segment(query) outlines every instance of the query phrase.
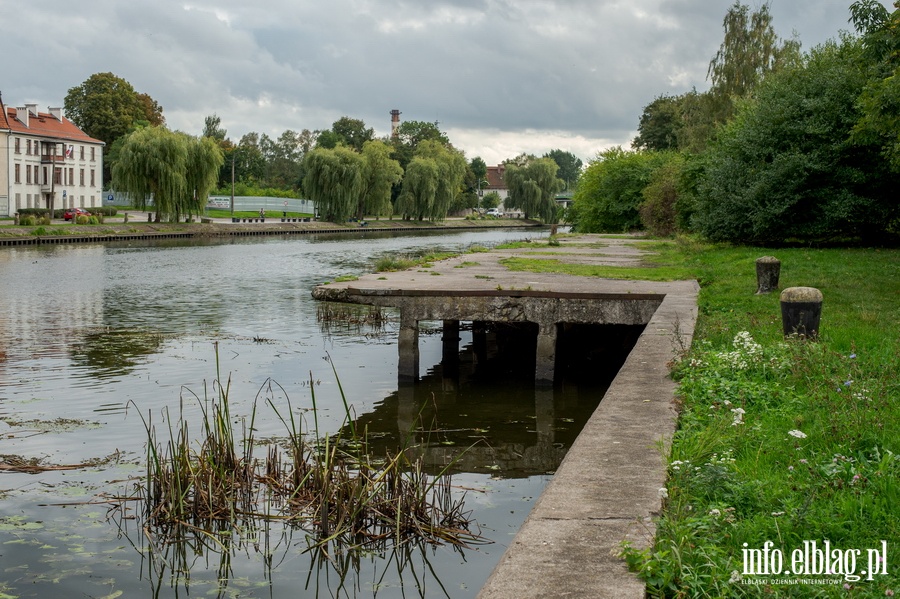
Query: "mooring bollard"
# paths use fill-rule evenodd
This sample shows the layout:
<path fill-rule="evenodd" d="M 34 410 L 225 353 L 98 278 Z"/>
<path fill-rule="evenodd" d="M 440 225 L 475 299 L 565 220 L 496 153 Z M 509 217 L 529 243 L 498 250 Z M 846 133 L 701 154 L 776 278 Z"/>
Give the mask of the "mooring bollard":
<path fill-rule="evenodd" d="M 764 256 L 756 260 L 756 270 L 758 286 L 756 294 L 765 294 L 777 289 L 778 287 L 780 272 L 780 260 L 772 256 Z"/>
<path fill-rule="evenodd" d="M 784 290 L 780 297 L 784 336 L 796 335 L 807 338 L 814 338 L 818 337 L 823 295 L 818 289 L 809 287 L 792 287 Z"/>

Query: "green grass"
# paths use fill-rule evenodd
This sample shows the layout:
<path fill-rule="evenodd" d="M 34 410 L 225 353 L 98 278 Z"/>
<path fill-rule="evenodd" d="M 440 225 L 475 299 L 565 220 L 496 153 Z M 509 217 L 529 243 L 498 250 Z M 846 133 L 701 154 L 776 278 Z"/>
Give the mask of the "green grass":
<path fill-rule="evenodd" d="M 205 215 L 212 218 L 231 218 L 232 216 L 242 218 L 259 218 L 259 211 L 236 211 L 232 214 L 229 209 L 206 209 Z M 273 219 L 279 219 L 283 217 L 283 210 L 268 210 L 264 212 L 266 218 Z M 309 218 L 315 216 L 311 213 L 287 212 L 287 218 Z"/>
<path fill-rule="evenodd" d="M 654 253 L 645 257 L 648 269 L 569 265 L 557 260 L 510 259 L 503 263 L 517 270 L 565 272 L 585 276 L 661 280 L 692 278 L 700 281 L 699 312 L 693 347 L 672 370 L 679 385 L 680 417 L 671 448 L 664 512 L 658 520 L 655 544 L 645 551 L 626 547 L 622 555 L 646 582 L 649 597 L 884 597 L 900 591 L 895 542 L 900 536 L 900 436 L 897 425 L 900 417 L 900 251 L 891 249 L 779 249 L 706 245 L 682 239 L 677 242 L 641 241 L 640 248 Z M 867 568 L 867 551 L 888 542 L 888 574 L 859 580 L 821 575 L 752 576 L 744 574 L 744 549 L 761 549 L 767 540 L 784 552 L 784 569 L 791 569 L 792 551 L 813 540 L 821 547 L 827 538 L 833 548 L 862 550 L 855 573 Z M 755 259 L 772 254 L 781 261 L 780 287 L 816 286 L 824 295 L 819 341 L 783 340 L 779 292 L 756 296 Z M 801 579 L 834 578 L 838 584 L 771 584 L 773 578 Z M 769 584 L 742 584 L 740 580 L 770 579 Z"/>

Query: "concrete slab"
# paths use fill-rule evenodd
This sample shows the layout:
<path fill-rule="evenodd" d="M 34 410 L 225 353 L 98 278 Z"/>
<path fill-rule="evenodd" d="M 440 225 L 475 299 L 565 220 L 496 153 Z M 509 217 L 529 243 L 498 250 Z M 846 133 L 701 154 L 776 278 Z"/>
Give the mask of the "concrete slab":
<path fill-rule="evenodd" d="M 669 376 L 669 363 L 691 344 L 696 320 L 697 281 L 656 282 L 615 280 L 564 275 L 510 272 L 498 262 L 506 257 L 544 255 L 564 262 L 640 264 L 641 253 L 631 239 L 586 236 L 565 239 L 561 247 L 540 247 L 473 254 L 435 263 L 434 268 L 366 275 L 355 281 L 318 287 L 313 295 L 320 299 L 345 299 L 354 293 L 356 297 L 384 298 L 404 290 L 440 291 L 521 290 L 562 293 L 655 295 L 663 297 L 620 371 L 480 593 L 480 599 L 516 599 L 546 597 L 625 598 L 644 599 L 644 586 L 617 555 L 624 539 L 639 547 L 649 546 L 655 531 L 653 519 L 661 509 L 660 489 L 666 482 L 666 457 L 677 419 L 674 401 L 675 384 Z"/>

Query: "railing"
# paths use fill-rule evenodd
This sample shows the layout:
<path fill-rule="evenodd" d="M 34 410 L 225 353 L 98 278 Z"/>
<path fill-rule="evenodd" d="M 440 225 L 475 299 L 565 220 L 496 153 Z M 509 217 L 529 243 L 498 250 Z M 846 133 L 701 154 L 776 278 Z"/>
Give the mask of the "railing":
<path fill-rule="evenodd" d="M 66 160 L 66 156 L 54 155 L 41 155 L 41 163 L 64 163 Z"/>

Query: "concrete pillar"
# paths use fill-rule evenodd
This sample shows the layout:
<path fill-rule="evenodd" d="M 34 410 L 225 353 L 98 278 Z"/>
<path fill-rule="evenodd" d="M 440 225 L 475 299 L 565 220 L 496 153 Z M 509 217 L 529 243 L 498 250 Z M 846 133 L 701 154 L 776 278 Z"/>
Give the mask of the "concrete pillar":
<path fill-rule="evenodd" d="M 459 320 L 443 320 L 442 348 L 442 362 L 446 370 L 448 365 L 458 370 L 460 331 Z"/>
<path fill-rule="evenodd" d="M 778 288 L 780 272 L 780 261 L 776 258 L 772 256 L 765 256 L 756 260 L 756 270 L 758 285 L 757 294 L 763 294 L 768 293 Z"/>
<path fill-rule="evenodd" d="M 818 289 L 809 287 L 791 287 L 783 291 L 780 297 L 783 325 L 783 332 L 785 336 L 796 335 L 808 338 L 814 338 L 818 337 L 823 298 L 822 294 Z"/>
<path fill-rule="evenodd" d="M 402 382 L 409 382 L 418 380 L 419 366 L 418 325 L 418 321 L 409 315 L 407 311 L 401 309 L 400 328 L 398 338 L 399 361 L 398 366 L 398 379 Z"/>
<path fill-rule="evenodd" d="M 544 386 L 535 388 L 535 403 L 536 429 L 538 436 L 538 445 L 549 445 L 553 443 L 554 439 L 554 420 L 555 414 L 554 401 L 555 393 L 553 389 L 549 387 Z"/>
<path fill-rule="evenodd" d="M 419 407 L 416 403 L 415 396 L 415 386 L 410 383 L 402 383 L 398 385 L 398 406 L 397 423 L 399 439 L 405 439 L 417 425 L 417 420 L 419 413 Z"/>
<path fill-rule="evenodd" d="M 552 385 L 554 378 L 557 332 L 557 328 L 556 323 L 541 323 L 539 329 L 537 340 L 535 371 L 535 379 L 536 383 L 544 385 Z"/>

